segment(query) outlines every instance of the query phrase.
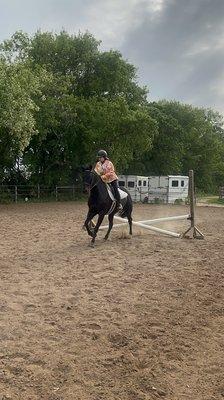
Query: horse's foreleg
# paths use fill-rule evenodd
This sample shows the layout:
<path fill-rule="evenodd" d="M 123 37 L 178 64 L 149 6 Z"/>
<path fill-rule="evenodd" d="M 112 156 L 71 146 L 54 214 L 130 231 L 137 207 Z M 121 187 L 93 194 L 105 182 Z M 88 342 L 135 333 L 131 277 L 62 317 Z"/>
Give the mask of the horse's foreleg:
<path fill-rule="evenodd" d="M 94 245 L 97 234 L 100 226 L 104 218 L 105 213 L 104 215 L 104 213 L 100 214 L 99 214 L 97 222 L 93 232 L 92 240 L 91 241 L 92 245 Z"/>
<path fill-rule="evenodd" d="M 90 211 L 89 211 L 87 215 L 87 217 L 84 223 L 84 227 L 85 227 L 87 231 L 89 236 L 93 237 L 94 233 L 90 230 L 89 225 L 90 221 L 93 219 L 96 214 L 96 212 Z"/>
<path fill-rule="evenodd" d="M 107 240 L 112 229 L 113 225 L 114 214 L 110 214 L 108 217 L 109 223 L 109 227 L 104 239 Z"/>

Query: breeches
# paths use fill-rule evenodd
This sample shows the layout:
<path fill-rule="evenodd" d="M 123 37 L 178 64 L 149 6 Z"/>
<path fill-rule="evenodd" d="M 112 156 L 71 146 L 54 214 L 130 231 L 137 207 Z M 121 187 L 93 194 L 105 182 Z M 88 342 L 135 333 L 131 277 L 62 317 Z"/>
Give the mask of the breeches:
<path fill-rule="evenodd" d="M 120 204 L 121 197 L 120 199 L 120 194 L 118 188 L 118 180 L 115 180 L 110 183 L 113 188 L 115 197 L 118 203 L 119 202 Z"/>

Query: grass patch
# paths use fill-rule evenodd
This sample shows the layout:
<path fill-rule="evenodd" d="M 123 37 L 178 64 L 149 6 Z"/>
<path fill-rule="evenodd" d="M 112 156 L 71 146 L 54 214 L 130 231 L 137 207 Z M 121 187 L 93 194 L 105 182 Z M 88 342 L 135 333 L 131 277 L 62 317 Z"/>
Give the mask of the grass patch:
<path fill-rule="evenodd" d="M 224 199 L 220 199 L 216 197 L 212 197 L 214 198 L 209 198 L 207 202 L 210 204 L 219 204 L 224 205 Z"/>

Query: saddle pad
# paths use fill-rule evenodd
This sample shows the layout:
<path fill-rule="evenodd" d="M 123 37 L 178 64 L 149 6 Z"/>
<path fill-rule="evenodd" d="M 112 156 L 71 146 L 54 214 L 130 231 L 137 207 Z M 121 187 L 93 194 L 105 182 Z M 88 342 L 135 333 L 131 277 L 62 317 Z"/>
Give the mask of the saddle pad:
<path fill-rule="evenodd" d="M 115 199 L 110 185 L 108 183 L 107 186 L 108 193 L 112 201 L 116 200 Z M 126 199 L 128 195 L 128 194 L 119 188 L 119 190 L 118 188 L 120 194 L 121 200 Z"/>

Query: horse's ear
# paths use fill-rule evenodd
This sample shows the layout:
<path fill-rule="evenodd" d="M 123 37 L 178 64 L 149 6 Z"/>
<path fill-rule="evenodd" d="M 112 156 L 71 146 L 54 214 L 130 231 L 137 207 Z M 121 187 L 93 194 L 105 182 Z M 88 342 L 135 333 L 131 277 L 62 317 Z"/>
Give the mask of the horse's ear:
<path fill-rule="evenodd" d="M 81 168 L 82 172 L 89 171 L 89 170 L 92 171 L 93 167 L 90 163 L 89 165 L 84 165 L 86 166 L 82 165 Z"/>

